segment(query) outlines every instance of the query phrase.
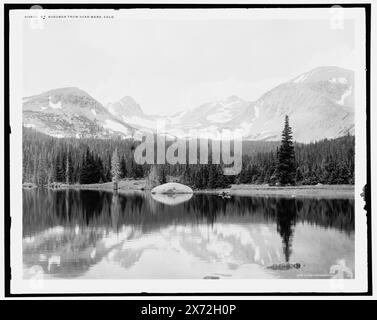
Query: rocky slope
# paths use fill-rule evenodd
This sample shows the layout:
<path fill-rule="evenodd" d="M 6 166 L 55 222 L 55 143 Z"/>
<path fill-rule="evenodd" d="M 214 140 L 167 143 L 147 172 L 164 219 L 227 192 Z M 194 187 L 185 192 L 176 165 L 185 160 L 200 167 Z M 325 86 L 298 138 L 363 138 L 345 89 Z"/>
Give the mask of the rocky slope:
<path fill-rule="evenodd" d="M 57 137 L 71 137 L 82 138 L 87 137 L 104 138 L 108 138 L 116 136 L 131 137 L 134 131 L 133 127 L 129 126 L 118 119 L 105 108 L 97 101 L 84 91 L 73 87 L 52 90 L 35 96 L 28 97 L 23 99 L 23 122 L 24 126 L 31 127 L 46 134 Z"/>

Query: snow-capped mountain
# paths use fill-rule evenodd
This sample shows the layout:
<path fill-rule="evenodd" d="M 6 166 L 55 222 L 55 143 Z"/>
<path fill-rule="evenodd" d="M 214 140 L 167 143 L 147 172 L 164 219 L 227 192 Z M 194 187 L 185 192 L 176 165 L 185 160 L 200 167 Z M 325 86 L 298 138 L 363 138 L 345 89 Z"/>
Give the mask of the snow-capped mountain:
<path fill-rule="evenodd" d="M 135 130 L 130 126 L 121 121 L 112 114 L 97 101 L 84 91 L 74 87 L 70 87 L 52 90 L 35 96 L 27 97 L 23 99 L 23 122 L 24 126 L 31 127 L 46 134 L 57 137 L 72 137 L 81 138 L 86 137 L 109 138 L 114 136 L 131 137 Z"/>
<path fill-rule="evenodd" d="M 160 116 L 150 115 L 145 114 L 138 103 L 130 96 L 126 96 L 116 102 L 107 104 L 106 107 L 108 111 L 122 121 L 136 128 L 143 130 L 155 130 L 157 125 L 158 125 L 159 121 L 164 121 L 165 118 Z"/>
<path fill-rule="evenodd" d="M 250 107 L 253 103 L 245 101 L 235 95 L 222 100 L 204 104 L 194 109 L 181 112 L 166 117 L 154 115 L 147 115 L 143 113 L 139 105 L 131 97 L 126 97 L 115 103 L 109 104 L 106 106 L 109 111 L 123 121 L 140 130 L 157 130 L 161 134 L 166 134 L 170 136 L 182 138 L 189 137 L 193 130 L 197 132 L 198 136 L 212 138 L 216 137 L 219 129 L 227 129 L 234 130 L 245 115 L 250 116 L 250 111 L 254 111 Z"/>
<path fill-rule="evenodd" d="M 217 139 L 221 130 L 228 130 L 232 131 L 237 130 L 242 130 L 246 132 L 245 124 L 244 123 L 245 119 L 253 119 L 254 115 L 253 102 L 246 101 L 236 96 L 230 96 L 230 97 L 217 101 L 204 104 L 194 109 L 178 113 L 174 116 L 167 119 L 167 132 L 179 137 L 189 137 L 193 130 L 199 137 L 203 137 Z"/>
<path fill-rule="evenodd" d="M 217 138 L 219 132 L 225 129 L 236 131 L 247 140 L 280 140 L 281 133 L 285 115 L 289 115 L 295 141 L 308 142 L 339 137 L 349 133 L 354 135 L 354 75 L 352 71 L 336 67 L 318 67 L 270 90 L 254 102 L 246 101 L 236 96 L 231 96 L 222 100 L 206 103 L 195 108 L 164 117 L 144 114 L 141 107 L 132 97 L 126 96 L 117 102 L 108 104 L 104 107 L 83 91 L 75 88 L 68 88 L 53 90 L 40 95 L 24 99 L 24 125 L 34 127 L 38 130 L 51 135 L 60 136 L 76 136 L 89 135 L 109 137 L 117 133 L 129 138 L 144 131 L 156 130 L 160 133 L 171 137 L 190 138 L 194 134 L 200 137 Z"/>
<path fill-rule="evenodd" d="M 122 117 L 145 116 L 140 106 L 133 98 L 129 96 L 125 96 L 120 100 L 114 103 L 109 103 L 105 106 L 112 114 L 117 116 Z"/>
<path fill-rule="evenodd" d="M 295 139 L 301 142 L 308 142 L 328 138 L 335 138 L 348 134 L 354 134 L 354 99 L 353 95 L 354 81 L 354 76 L 352 71 L 334 67 L 320 67 L 300 75 L 288 82 L 278 86 L 266 93 L 254 103 L 255 115 L 249 130 L 243 135 L 249 139 L 265 139 L 274 140 L 279 139 L 285 114 L 289 116 Z"/>
<path fill-rule="evenodd" d="M 309 142 L 327 138 L 334 138 L 348 134 L 354 134 L 354 101 L 353 90 L 354 76 L 352 71 L 336 67 L 321 67 L 312 70 L 274 88 L 260 97 L 257 101 L 253 102 L 246 101 L 236 96 L 231 96 L 223 100 L 207 103 L 190 110 L 187 110 L 165 118 L 145 115 L 138 107 L 137 112 L 129 112 L 136 103 L 132 100 L 129 105 L 123 104 L 122 113 L 114 113 L 126 122 L 140 129 L 154 129 L 159 127 L 159 131 L 181 138 L 189 138 L 195 132 L 199 137 L 216 138 L 218 133 L 225 129 L 236 130 L 246 139 L 253 140 L 279 140 L 285 115 L 289 116 L 295 140 L 302 142 Z"/>

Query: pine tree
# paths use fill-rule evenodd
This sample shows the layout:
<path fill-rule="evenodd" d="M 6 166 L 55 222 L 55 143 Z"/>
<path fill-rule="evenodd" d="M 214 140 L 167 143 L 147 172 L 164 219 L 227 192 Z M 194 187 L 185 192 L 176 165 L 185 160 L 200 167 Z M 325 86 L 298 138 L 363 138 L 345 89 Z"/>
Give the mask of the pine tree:
<path fill-rule="evenodd" d="M 126 161 L 124 156 L 122 156 L 121 161 L 121 178 L 126 178 L 127 174 Z"/>
<path fill-rule="evenodd" d="M 47 162 L 42 153 L 40 153 L 38 163 L 39 161 L 39 166 L 38 164 L 39 170 L 39 185 L 46 185 L 48 182 L 48 171 Z"/>
<path fill-rule="evenodd" d="M 112 180 L 114 183 L 116 185 L 121 177 L 121 173 L 120 162 L 118 154 L 117 149 L 115 149 L 111 161 L 111 170 Z"/>
<path fill-rule="evenodd" d="M 160 184 L 159 181 L 159 177 L 158 173 L 157 164 L 156 166 L 155 164 L 151 166 L 149 172 L 147 179 L 148 183 L 149 186 L 153 188 L 154 187 Z"/>
<path fill-rule="evenodd" d="M 238 176 L 238 183 L 243 184 L 248 183 L 247 178 L 248 169 L 242 168 L 242 169 L 239 175 Z"/>
<path fill-rule="evenodd" d="M 296 170 L 295 180 L 296 184 L 302 182 L 303 178 L 302 172 L 301 171 L 299 167 Z"/>
<path fill-rule="evenodd" d="M 207 187 L 211 189 L 216 188 L 217 186 L 217 181 L 218 177 L 216 167 L 214 164 L 209 164 L 208 177 L 208 182 Z"/>
<path fill-rule="evenodd" d="M 89 149 L 90 148 L 87 148 L 85 153 L 82 158 L 82 163 L 80 172 L 79 179 L 80 184 L 86 184 L 91 183 L 91 155 Z"/>
<path fill-rule="evenodd" d="M 133 162 L 132 169 L 131 167 L 132 173 L 132 177 L 136 179 L 145 177 L 144 176 L 144 173 L 143 166 L 139 164 L 137 164 Z"/>
<path fill-rule="evenodd" d="M 165 166 L 160 166 L 158 172 L 158 176 L 159 184 L 165 184 L 167 182 L 166 175 L 166 171 L 164 167 Z"/>
<path fill-rule="evenodd" d="M 103 183 L 105 179 L 105 176 L 103 167 L 101 158 L 98 156 L 97 155 L 94 159 L 94 169 L 93 178 L 94 182 L 98 182 Z"/>
<path fill-rule="evenodd" d="M 54 172 L 55 177 L 54 177 L 56 182 L 65 182 L 66 174 L 66 158 L 64 152 L 60 151 L 57 155 L 56 157 L 55 164 L 55 174 Z"/>
<path fill-rule="evenodd" d="M 253 182 L 253 178 L 255 171 L 255 166 L 251 165 L 249 165 L 247 169 L 246 177 L 247 183 L 251 183 Z"/>
<path fill-rule="evenodd" d="M 295 154 L 292 133 L 292 129 L 289 125 L 289 119 L 286 114 L 284 128 L 282 134 L 282 138 L 280 147 L 278 153 L 277 176 L 280 183 L 282 185 L 294 184 L 295 178 L 296 169 L 295 160 Z"/>
<path fill-rule="evenodd" d="M 190 166 L 186 164 L 184 169 L 183 178 L 183 182 L 188 185 L 192 185 L 192 172 Z"/>
<path fill-rule="evenodd" d="M 66 163 L 65 172 L 66 184 L 71 184 L 73 181 L 73 166 L 71 156 L 69 151 L 68 150 L 66 157 Z"/>
<path fill-rule="evenodd" d="M 33 164 L 33 177 L 32 179 L 34 184 L 37 185 L 38 185 L 39 181 L 39 171 L 37 158 L 37 154 L 35 154 Z"/>
<path fill-rule="evenodd" d="M 220 165 L 216 165 L 215 167 L 217 179 L 216 180 L 216 188 L 222 188 L 227 187 L 226 179 L 224 177 L 223 171 Z"/>
<path fill-rule="evenodd" d="M 110 181 L 112 180 L 111 173 L 111 154 L 108 154 L 105 160 L 104 173 L 104 177 L 105 181 L 111 182 Z"/>
<path fill-rule="evenodd" d="M 338 175 L 337 184 L 346 184 L 350 183 L 351 177 L 351 175 L 347 166 L 345 162 L 342 162 L 338 171 Z"/>
<path fill-rule="evenodd" d="M 82 163 L 80 171 L 80 175 L 79 180 L 81 184 L 86 184 L 97 183 L 101 181 L 103 174 L 102 162 L 98 156 L 96 158 L 89 150 L 89 148 L 87 148 L 86 152 L 83 157 Z"/>

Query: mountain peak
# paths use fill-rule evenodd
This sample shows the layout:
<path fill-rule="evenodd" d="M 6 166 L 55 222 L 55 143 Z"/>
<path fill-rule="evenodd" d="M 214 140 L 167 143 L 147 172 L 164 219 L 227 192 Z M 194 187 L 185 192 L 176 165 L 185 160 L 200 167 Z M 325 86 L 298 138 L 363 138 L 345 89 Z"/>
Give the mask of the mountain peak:
<path fill-rule="evenodd" d="M 133 97 L 129 96 L 125 96 L 116 102 L 107 104 L 107 107 L 110 112 L 117 116 L 124 117 L 122 116 L 128 117 L 144 115 L 144 113 L 140 106 L 135 100 Z"/>
<path fill-rule="evenodd" d="M 339 80 L 340 83 L 345 83 L 349 82 L 349 83 L 353 82 L 353 71 L 339 67 L 335 66 L 320 66 L 309 71 L 301 74 L 290 81 L 294 83 L 310 83 L 322 81 Z"/>
<path fill-rule="evenodd" d="M 118 101 L 124 104 L 129 104 L 138 105 L 136 101 L 133 97 L 127 95 L 125 96 Z"/>
<path fill-rule="evenodd" d="M 87 92 L 77 87 L 62 87 L 64 88 L 59 88 L 50 90 L 44 94 L 54 95 L 61 94 L 67 95 L 84 96 L 90 96 Z"/>
<path fill-rule="evenodd" d="M 232 95 L 228 97 L 221 101 L 228 103 L 232 103 L 245 101 L 239 97 L 235 95 Z"/>
<path fill-rule="evenodd" d="M 26 100 L 38 97 L 49 96 L 65 95 L 84 96 L 89 97 L 90 95 L 86 92 L 84 90 L 80 89 L 77 87 L 64 87 L 60 88 L 57 88 L 46 91 L 39 94 L 34 95 L 25 97 L 22 99 Z"/>

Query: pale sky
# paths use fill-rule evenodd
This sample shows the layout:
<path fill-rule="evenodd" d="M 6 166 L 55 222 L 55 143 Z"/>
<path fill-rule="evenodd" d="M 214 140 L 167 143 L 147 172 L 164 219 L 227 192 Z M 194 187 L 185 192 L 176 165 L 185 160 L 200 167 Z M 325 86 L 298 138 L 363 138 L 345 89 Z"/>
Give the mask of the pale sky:
<path fill-rule="evenodd" d="M 315 67 L 329 65 L 353 69 L 354 61 L 354 24 L 346 19 L 343 29 L 331 29 L 328 20 L 297 20 L 209 19 L 189 20 L 116 18 L 112 19 L 46 19 L 42 29 L 31 29 L 29 21 L 25 20 L 23 38 L 23 67 L 24 97 L 60 87 L 75 86 L 81 88 L 103 104 L 116 101 L 127 95 L 132 96 L 147 114 L 170 114 L 232 95 L 237 95 L 243 99 L 253 101 L 275 86 Z"/>

